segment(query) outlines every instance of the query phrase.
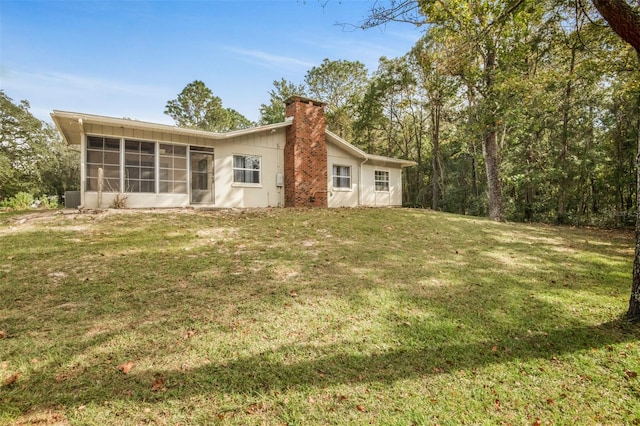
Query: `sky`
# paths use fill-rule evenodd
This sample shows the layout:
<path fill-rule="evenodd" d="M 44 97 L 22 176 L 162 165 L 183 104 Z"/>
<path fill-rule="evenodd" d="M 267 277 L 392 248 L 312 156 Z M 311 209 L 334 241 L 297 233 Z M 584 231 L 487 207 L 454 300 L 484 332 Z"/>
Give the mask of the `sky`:
<path fill-rule="evenodd" d="M 408 24 L 393 24 L 365 31 L 336 24 L 359 24 L 375 2 L 360 0 L 111 0 L 0 0 L 0 88 L 16 102 L 23 99 L 29 101 L 32 113 L 41 120 L 52 122 L 49 115 L 54 109 L 172 124 L 172 119 L 163 113 L 167 101 L 175 98 L 191 81 L 201 80 L 221 99 L 224 107 L 233 108 L 252 121 L 258 121 L 260 104 L 268 103 L 274 80 L 286 79 L 297 84 L 302 83 L 308 70 L 321 64 L 323 59 L 361 61 L 371 73 L 376 71 L 379 57 L 398 57 L 408 52 L 421 35 L 421 30 Z"/>

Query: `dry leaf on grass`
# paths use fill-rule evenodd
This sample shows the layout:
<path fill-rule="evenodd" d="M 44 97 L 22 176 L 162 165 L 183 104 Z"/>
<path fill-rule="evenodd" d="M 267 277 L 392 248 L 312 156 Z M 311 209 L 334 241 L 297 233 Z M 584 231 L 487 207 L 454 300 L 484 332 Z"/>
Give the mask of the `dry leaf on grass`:
<path fill-rule="evenodd" d="M 159 391 L 165 392 L 167 389 L 165 385 L 165 379 L 163 375 L 161 374 L 156 374 L 152 383 L 152 391 L 156 392 Z"/>
<path fill-rule="evenodd" d="M 14 384 L 18 379 L 21 375 L 21 373 L 16 373 L 14 374 L 13 374 L 6 379 L 5 379 L 4 383 L 6 386 L 10 386 Z"/>
<path fill-rule="evenodd" d="M 134 364 L 132 361 L 128 361 L 128 362 L 122 364 L 118 366 L 118 370 L 125 374 L 128 374 L 131 370 L 133 368 Z"/>

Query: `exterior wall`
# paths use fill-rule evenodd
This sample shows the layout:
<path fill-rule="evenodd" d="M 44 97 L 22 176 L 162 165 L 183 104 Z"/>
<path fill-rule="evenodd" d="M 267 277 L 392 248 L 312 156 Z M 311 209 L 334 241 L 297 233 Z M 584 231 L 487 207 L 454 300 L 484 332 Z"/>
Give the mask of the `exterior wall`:
<path fill-rule="evenodd" d="M 217 207 L 279 207 L 284 206 L 284 187 L 277 187 L 276 174 L 284 172 L 284 156 L 283 151 L 285 143 L 285 129 L 279 129 L 274 133 L 267 132 L 258 134 L 254 134 L 222 141 L 216 141 L 215 150 L 215 198 Z M 260 184 L 233 183 L 233 155 L 256 155 L 261 157 L 261 169 Z"/>
<path fill-rule="evenodd" d="M 327 167 L 328 171 L 327 182 L 327 187 L 329 191 L 329 198 L 328 203 L 329 207 L 357 207 L 359 203 L 360 164 L 362 160 L 356 158 L 342 149 L 331 143 L 327 143 Z M 333 187 L 333 165 L 346 166 L 351 167 L 351 189 Z"/>
<path fill-rule="evenodd" d="M 293 122 L 286 130 L 286 144 L 284 153 L 285 165 L 285 207 L 327 207 L 327 150 L 325 138 L 325 125 L 324 104 L 304 98 L 294 97 L 286 100 L 286 117 L 293 117 Z"/>
<path fill-rule="evenodd" d="M 284 172 L 284 160 L 283 151 L 285 143 L 285 129 L 275 129 L 227 139 L 216 140 L 159 132 L 140 131 L 115 127 L 85 124 L 85 133 L 89 135 L 124 138 L 180 145 L 214 148 L 214 192 L 215 202 L 211 204 L 196 204 L 202 206 L 227 208 L 240 207 L 276 207 L 284 205 L 283 187 L 277 187 L 276 174 Z M 191 205 L 189 192 L 185 194 L 153 193 L 127 193 L 127 207 L 136 208 L 187 207 Z M 233 183 L 233 155 L 252 155 L 261 157 L 260 184 Z M 107 208 L 116 194 L 103 192 L 102 197 L 102 204 L 98 206 L 98 192 L 85 190 L 86 169 L 85 165 L 86 147 L 86 139 L 83 135 L 81 143 L 82 154 L 81 175 L 81 191 L 83 206 L 87 208 Z M 190 163 L 187 157 L 187 187 L 191 188 L 191 176 Z M 158 169 L 156 161 L 156 182 L 158 178 Z"/>
<path fill-rule="evenodd" d="M 377 207 L 402 205 L 402 169 L 398 167 L 382 166 L 370 164 L 354 156 L 332 143 L 327 143 L 328 151 L 328 176 L 327 183 L 329 190 L 329 207 L 351 207 L 364 206 Z M 333 165 L 347 166 L 351 167 L 351 189 L 333 188 Z M 375 182 L 375 170 L 389 172 L 389 191 L 376 191 Z"/>
<path fill-rule="evenodd" d="M 365 163 L 362 169 L 362 205 L 375 207 L 390 206 L 402 206 L 402 172 L 401 168 L 397 168 L 384 166 L 371 165 Z M 375 171 L 385 171 L 389 172 L 389 191 L 376 191 L 375 182 Z"/>

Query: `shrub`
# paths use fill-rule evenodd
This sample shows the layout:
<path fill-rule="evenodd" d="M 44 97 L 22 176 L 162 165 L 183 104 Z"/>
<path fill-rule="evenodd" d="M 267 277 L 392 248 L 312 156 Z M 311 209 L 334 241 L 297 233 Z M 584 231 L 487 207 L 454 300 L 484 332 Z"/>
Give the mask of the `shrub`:
<path fill-rule="evenodd" d="M 20 192 L 16 194 L 16 195 L 9 199 L 8 206 L 15 210 L 23 210 L 30 209 L 34 203 L 34 198 L 32 194 L 25 192 Z"/>
<path fill-rule="evenodd" d="M 40 204 L 39 205 L 40 207 L 48 209 L 56 209 L 59 207 L 58 198 L 57 196 L 52 196 L 42 195 L 39 199 Z"/>

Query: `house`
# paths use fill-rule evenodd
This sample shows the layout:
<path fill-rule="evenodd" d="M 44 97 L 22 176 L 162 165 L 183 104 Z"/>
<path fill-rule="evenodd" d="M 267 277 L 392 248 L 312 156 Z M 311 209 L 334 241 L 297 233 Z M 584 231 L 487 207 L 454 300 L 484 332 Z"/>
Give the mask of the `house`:
<path fill-rule="evenodd" d="M 146 208 L 204 206 L 228 208 L 239 207 L 321 207 L 400 206 L 402 202 L 402 169 L 416 164 L 410 161 L 367 154 L 325 128 L 324 103 L 298 96 L 286 100 L 286 118 L 284 122 L 224 133 L 218 133 L 126 119 L 55 110 L 51 115 L 55 124 L 69 144 L 80 145 L 81 169 L 80 201 L 83 208 L 104 208 L 110 206 L 115 197 L 125 195 L 127 207 Z"/>

